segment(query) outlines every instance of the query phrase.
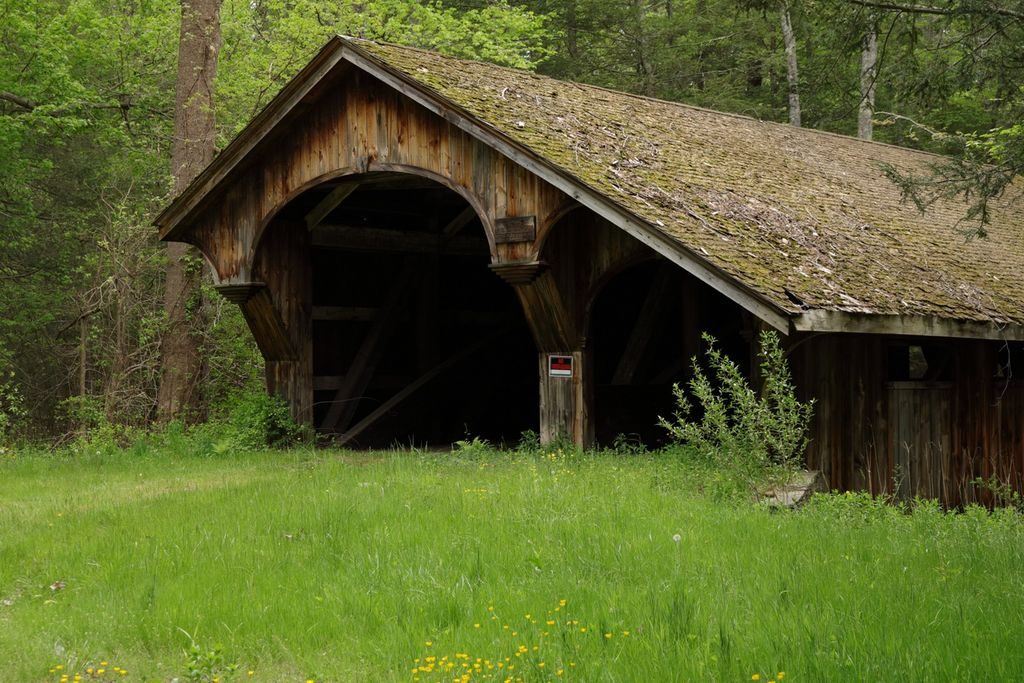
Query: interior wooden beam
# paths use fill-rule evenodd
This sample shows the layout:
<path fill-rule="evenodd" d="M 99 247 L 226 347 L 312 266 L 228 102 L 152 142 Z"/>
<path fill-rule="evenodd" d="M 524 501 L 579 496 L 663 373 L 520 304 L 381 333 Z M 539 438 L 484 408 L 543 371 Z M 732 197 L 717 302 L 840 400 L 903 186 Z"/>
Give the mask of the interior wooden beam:
<path fill-rule="evenodd" d="M 489 252 L 486 241 L 476 236 L 458 235 L 446 240 L 438 234 L 431 233 L 335 225 L 322 225 L 312 233 L 312 246 L 319 248 L 361 251 L 376 251 L 406 253 L 444 254 L 474 256 L 487 256 Z"/>
<path fill-rule="evenodd" d="M 402 302 L 410 293 L 414 272 L 414 265 L 407 262 L 393 282 L 384 306 L 380 309 L 345 376 L 344 382 L 337 390 L 321 428 L 326 431 L 344 430 L 352 419 L 358 406 L 359 400 L 367 386 L 379 360 L 384 351 L 386 341 L 400 320 L 403 309 Z"/>
<path fill-rule="evenodd" d="M 305 220 L 307 228 L 311 230 L 315 228 L 335 209 L 346 199 L 359 188 L 361 182 L 353 180 L 341 183 L 329 192 L 327 196 L 322 200 L 306 215 Z"/>
<path fill-rule="evenodd" d="M 442 228 L 441 233 L 445 238 L 450 238 L 456 235 L 463 228 L 478 217 L 475 210 L 472 206 L 467 205 L 464 209 L 447 224 Z"/>
<path fill-rule="evenodd" d="M 633 383 L 637 371 L 652 338 L 657 325 L 664 316 L 670 302 L 669 289 L 672 273 L 668 268 L 663 267 L 658 269 L 638 316 L 612 379 L 613 386 Z"/>

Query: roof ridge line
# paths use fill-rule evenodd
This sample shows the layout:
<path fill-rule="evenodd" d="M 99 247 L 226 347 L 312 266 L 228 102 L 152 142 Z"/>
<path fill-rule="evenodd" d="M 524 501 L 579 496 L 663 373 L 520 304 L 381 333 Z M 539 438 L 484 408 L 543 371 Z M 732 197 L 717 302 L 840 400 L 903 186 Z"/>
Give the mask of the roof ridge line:
<path fill-rule="evenodd" d="M 425 48 L 340 34 L 335 34 L 339 38 L 357 43 L 364 42 L 416 52 L 458 62 L 477 64 L 533 77 L 633 98 L 721 116 L 726 116 L 762 124 L 792 132 L 799 131 L 796 135 L 807 134 L 823 135 L 862 144 L 879 146 L 917 154 L 930 156 L 949 161 L 951 156 L 936 152 L 914 148 L 877 140 L 868 140 L 847 134 L 812 127 L 796 126 L 783 122 L 760 118 L 746 114 L 719 110 L 689 103 L 655 97 L 573 80 L 557 78 L 525 69 L 507 66 L 481 60 L 458 57 Z"/>

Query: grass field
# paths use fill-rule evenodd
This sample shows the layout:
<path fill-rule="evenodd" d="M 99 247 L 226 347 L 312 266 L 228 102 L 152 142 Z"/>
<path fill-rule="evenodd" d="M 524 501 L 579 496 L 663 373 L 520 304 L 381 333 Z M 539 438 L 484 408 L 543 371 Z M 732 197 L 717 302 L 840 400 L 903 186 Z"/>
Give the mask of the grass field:
<path fill-rule="evenodd" d="M 436 681 L 471 673 L 472 680 L 703 681 L 976 680 L 1018 680 L 1024 673 L 1024 526 L 1012 513 L 944 515 L 930 506 L 906 516 L 857 499 L 832 499 L 795 513 L 771 513 L 747 503 L 718 502 L 697 492 L 694 474 L 664 456 L 611 457 L 387 454 L 296 451 L 202 458 L 148 452 L 79 458 L 7 456 L 0 466 L 0 681 L 94 680 L 188 680 L 190 661 L 195 680 L 322 681 Z M 220 656 L 206 656 L 219 643 Z"/>

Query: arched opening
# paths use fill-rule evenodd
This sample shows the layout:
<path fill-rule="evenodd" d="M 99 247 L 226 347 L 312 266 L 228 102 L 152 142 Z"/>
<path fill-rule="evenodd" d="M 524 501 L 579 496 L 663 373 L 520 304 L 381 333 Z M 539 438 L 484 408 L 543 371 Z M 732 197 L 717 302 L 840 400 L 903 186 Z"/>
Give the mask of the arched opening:
<path fill-rule="evenodd" d="M 669 417 L 675 409 L 672 391 L 673 383 L 685 383 L 691 376 L 692 358 L 701 354 L 701 335 L 706 332 L 715 337 L 719 346 L 748 373 L 750 365 L 750 319 L 738 306 L 665 259 L 657 258 L 631 266 L 610 277 L 592 299 L 588 324 L 588 346 L 593 358 L 596 439 L 599 444 L 610 444 L 620 437 L 652 447 L 664 444 L 667 433 L 657 424 L 658 416 Z"/>
<path fill-rule="evenodd" d="M 496 442 L 514 442 L 524 430 L 537 428 L 538 412 L 535 347 L 514 291 L 490 271 L 490 249 L 478 215 L 462 196 L 432 179 L 401 173 L 372 173 L 338 178 L 296 196 L 273 220 L 308 230 L 311 282 L 313 423 L 319 431 L 336 435 L 348 447 L 381 447 L 393 445 L 445 446 L 470 434 Z"/>

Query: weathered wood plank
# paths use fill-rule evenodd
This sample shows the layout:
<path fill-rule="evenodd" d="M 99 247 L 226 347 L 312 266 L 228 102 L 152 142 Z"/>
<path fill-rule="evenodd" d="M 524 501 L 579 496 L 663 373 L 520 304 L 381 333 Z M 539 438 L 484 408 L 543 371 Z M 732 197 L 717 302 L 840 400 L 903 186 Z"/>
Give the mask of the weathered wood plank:
<path fill-rule="evenodd" d="M 509 244 L 521 242 L 532 242 L 537 238 L 536 216 L 516 216 L 497 219 L 495 223 L 495 243 L 500 244 Z"/>

